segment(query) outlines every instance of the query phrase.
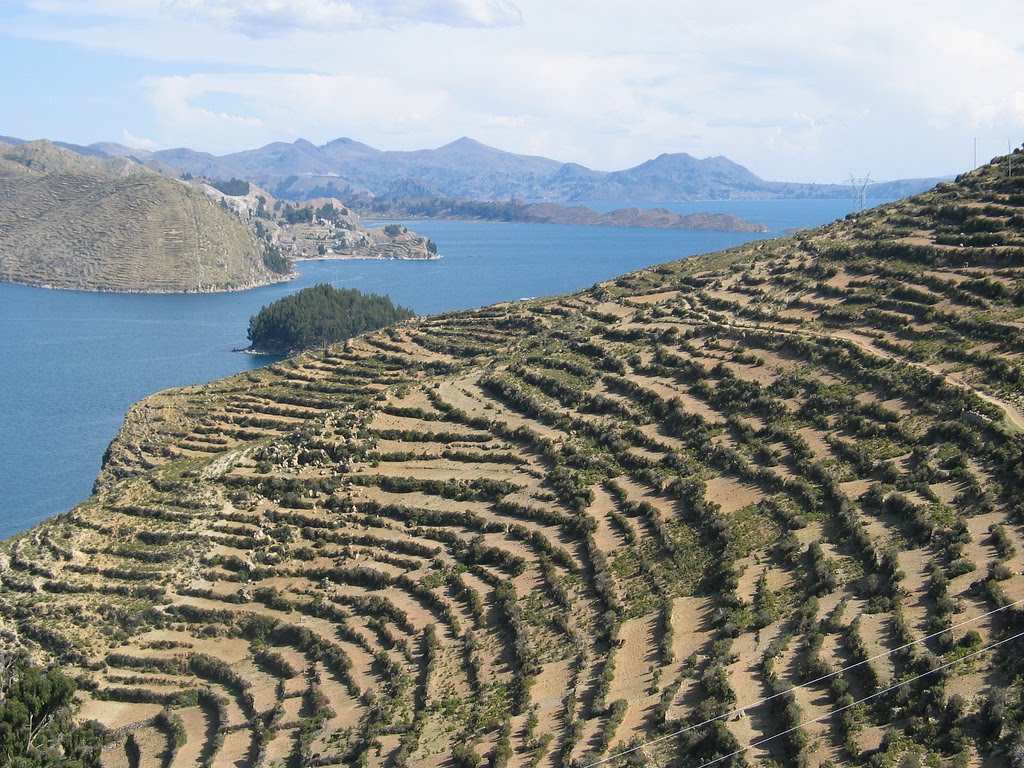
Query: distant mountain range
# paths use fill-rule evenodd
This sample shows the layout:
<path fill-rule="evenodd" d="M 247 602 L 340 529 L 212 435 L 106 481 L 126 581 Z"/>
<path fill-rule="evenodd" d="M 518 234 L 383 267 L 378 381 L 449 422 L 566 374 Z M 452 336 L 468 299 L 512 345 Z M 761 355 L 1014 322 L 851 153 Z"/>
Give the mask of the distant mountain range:
<path fill-rule="evenodd" d="M 346 198 L 363 195 L 400 199 L 445 197 L 492 201 L 521 200 L 531 202 L 627 201 L 644 202 L 719 199 L 852 198 L 853 188 L 844 184 L 813 184 L 765 181 L 742 166 L 722 156 L 699 159 L 685 153 L 664 154 L 632 168 L 610 172 L 589 169 L 581 165 L 502 151 L 465 137 L 439 148 L 410 151 L 383 151 L 345 137 L 318 146 L 302 138 L 292 143 L 276 142 L 257 149 L 219 156 L 184 148 L 150 152 L 113 143 L 99 143 L 86 146 L 59 144 L 81 154 L 102 157 L 131 157 L 156 170 L 217 179 L 239 178 L 254 182 L 279 198 L 299 200 L 321 197 Z M 945 178 L 893 180 L 868 186 L 868 198 L 895 199 L 927 189 Z"/>

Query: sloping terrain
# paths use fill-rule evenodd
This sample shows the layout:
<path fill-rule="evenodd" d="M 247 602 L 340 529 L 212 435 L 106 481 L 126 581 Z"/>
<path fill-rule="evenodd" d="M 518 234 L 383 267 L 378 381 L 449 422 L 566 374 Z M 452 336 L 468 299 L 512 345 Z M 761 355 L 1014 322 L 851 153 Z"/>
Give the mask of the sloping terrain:
<path fill-rule="evenodd" d="M 0 280 L 46 287 L 86 290 L 148 292 L 215 291 L 247 288 L 286 279 L 264 265 L 262 247 L 244 225 L 195 188 L 164 178 L 130 161 L 83 157 L 44 141 L 0 146 Z"/>
<path fill-rule="evenodd" d="M 117 729 L 103 758 L 109 766 L 574 765 L 854 765 L 1005 765 L 1020 744 L 1024 571 L 1024 336 L 1024 181 L 988 165 L 952 185 L 800 235 L 636 272 L 574 295 L 426 318 L 212 384 L 162 393 L 135 405 L 109 452 L 93 500 L 0 546 L 0 629 L 7 638 L 58 658 L 83 681 L 82 714 Z"/>
<path fill-rule="evenodd" d="M 700 159 L 683 152 L 662 154 L 635 167 L 611 172 L 590 169 L 578 164 L 503 151 L 464 137 L 438 148 L 409 151 L 382 151 L 348 138 L 339 138 L 318 147 L 305 139 L 272 143 L 258 148 L 221 156 L 182 147 L 152 152 L 112 143 L 100 143 L 84 146 L 62 143 L 58 145 L 91 157 L 130 157 L 163 174 L 178 172 L 214 179 L 238 177 L 257 182 L 283 199 L 306 200 L 324 196 L 341 198 L 348 202 L 365 195 L 400 200 L 453 197 L 478 201 L 506 201 L 514 198 L 535 201 L 662 201 L 726 199 L 851 198 L 854 190 L 846 183 L 821 184 L 765 181 L 735 162 L 721 156 Z M 891 200 L 928 189 L 942 178 L 874 182 L 867 187 L 870 200 Z M 0 136 L 0 141 L 23 143 L 20 139 Z"/>

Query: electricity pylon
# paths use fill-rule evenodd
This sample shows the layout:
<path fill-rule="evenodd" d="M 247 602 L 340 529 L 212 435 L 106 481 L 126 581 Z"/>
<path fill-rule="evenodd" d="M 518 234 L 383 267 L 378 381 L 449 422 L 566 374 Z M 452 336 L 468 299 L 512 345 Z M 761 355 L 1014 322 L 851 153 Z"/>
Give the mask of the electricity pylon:
<path fill-rule="evenodd" d="M 866 190 L 867 186 L 872 182 L 869 172 L 865 177 L 854 177 L 851 171 L 849 181 L 853 188 L 856 204 L 856 211 L 861 213 L 864 209 Z"/>

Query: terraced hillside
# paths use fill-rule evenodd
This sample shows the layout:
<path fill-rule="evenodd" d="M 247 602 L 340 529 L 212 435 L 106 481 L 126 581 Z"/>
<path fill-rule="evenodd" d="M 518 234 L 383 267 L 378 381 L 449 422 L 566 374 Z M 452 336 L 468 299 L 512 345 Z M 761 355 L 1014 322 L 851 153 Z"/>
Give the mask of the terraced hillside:
<path fill-rule="evenodd" d="M 248 288 L 286 279 L 264 264 L 263 249 L 244 225 L 197 190 L 154 173 L 130 161 L 85 158 L 44 141 L 15 146 L 0 144 L 0 280 L 44 287 L 86 290 L 148 292 L 214 291 Z"/>
<path fill-rule="evenodd" d="M 133 407 L 110 450 L 93 500 L 2 545 L 0 626 L 7 639 L 59 660 L 82 682 L 82 717 L 111 727 L 107 766 L 578 765 L 1008 765 L 1021 752 L 1024 570 L 1024 336 L 1024 181 L 994 164 L 926 194 L 797 236 L 633 273 L 574 295 L 426 318 L 213 384 L 159 394 Z"/>

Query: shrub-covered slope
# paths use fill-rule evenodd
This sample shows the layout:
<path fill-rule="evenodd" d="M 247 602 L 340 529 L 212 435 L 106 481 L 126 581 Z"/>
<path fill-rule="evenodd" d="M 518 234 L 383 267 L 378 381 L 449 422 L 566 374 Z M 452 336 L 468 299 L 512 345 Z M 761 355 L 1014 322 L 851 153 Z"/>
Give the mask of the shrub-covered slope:
<path fill-rule="evenodd" d="M 85 158 L 44 141 L 17 145 L 0 144 L 0 280 L 47 287 L 84 290 L 147 292 L 217 291 L 247 288 L 286 279 L 264 265 L 263 248 L 244 224 L 221 208 L 199 190 L 161 176 L 126 160 L 104 160 Z"/>
<path fill-rule="evenodd" d="M 107 764 L 133 750 L 146 765 L 594 765 L 603 760 L 622 765 L 996 765 L 1020 751 L 1024 557 L 1022 355 L 1024 181 L 994 164 L 918 197 L 797 236 L 636 272 L 574 295 L 426 318 L 208 385 L 162 393 L 134 406 L 107 457 L 93 500 L 2 545 L 0 627 L 9 640 L 60 659 L 88 693 L 80 716 L 117 728 Z"/>

